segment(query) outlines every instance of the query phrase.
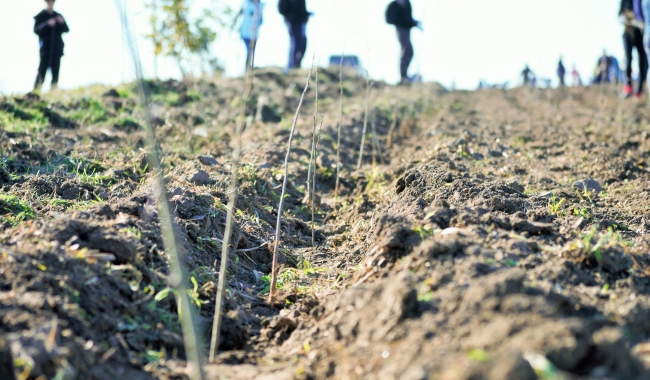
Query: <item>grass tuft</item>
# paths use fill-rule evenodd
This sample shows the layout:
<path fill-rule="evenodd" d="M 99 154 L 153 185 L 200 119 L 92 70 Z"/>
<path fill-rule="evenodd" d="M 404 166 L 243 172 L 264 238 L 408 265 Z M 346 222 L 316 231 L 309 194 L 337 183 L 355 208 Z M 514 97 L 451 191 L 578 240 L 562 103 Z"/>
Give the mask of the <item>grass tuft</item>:
<path fill-rule="evenodd" d="M 0 223 L 8 223 L 13 227 L 26 220 L 30 220 L 35 218 L 35 213 L 31 206 L 30 206 L 19 198 L 13 195 L 0 194 Z"/>

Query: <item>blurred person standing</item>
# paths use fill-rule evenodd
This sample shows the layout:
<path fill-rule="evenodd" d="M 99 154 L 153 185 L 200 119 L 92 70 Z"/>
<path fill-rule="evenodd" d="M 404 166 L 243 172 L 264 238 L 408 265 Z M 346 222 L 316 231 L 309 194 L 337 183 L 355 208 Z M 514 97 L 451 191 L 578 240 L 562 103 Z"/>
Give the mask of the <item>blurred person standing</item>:
<path fill-rule="evenodd" d="M 523 79 L 523 85 L 529 85 L 534 86 L 535 84 L 535 75 L 529 67 L 527 63 L 524 69 L 521 74 L 521 75 Z"/>
<path fill-rule="evenodd" d="M 564 87 L 565 85 L 566 68 L 563 64 L 563 60 L 561 55 L 559 62 L 558 63 L 557 73 L 561 87 Z"/>
<path fill-rule="evenodd" d="M 62 15 L 53 10 L 54 6 L 55 0 L 46 0 L 46 8 L 33 18 L 35 19 L 34 33 L 39 36 L 40 54 L 40 62 L 37 76 L 34 87 L 34 91 L 40 91 L 47 71 L 50 68 L 52 79 L 52 90 L 57 89 L 60 69 L 61 58 L 64 54 L 64 43 L 61 34 L 69 32 L 68 26 Z"/>
<path fill-rule="evenodd" d="M 644 17 L 645 22 L 644 35 L 644 43 L 646 51 L 646 55 L 650 57 L 650 0 L 642 0 L 642 10 Z"/>
<path fill-rule="evenodd" d="M 386 10 L 386 23 L 396 26 L 397 35 L 401 48 L 400 70 L 401 80 L 402 83 L 410 83 L 411 81 L 408 75 L 408 69 L 413 58 L 414 53 L 411 38 L 411 28 L 416 27 L 421 28 L 421 23 L 412 18 L 412 8 L 410 0 L 396 0 L 391 2 Z"/>
<path fill-rule="evenodd" d="M 644 35 L 645 19 L 642 7 L 641 0 L 622 0 L 619 15 L 626 28 L 623 37 L 627 63 L 626 78 L 626 83 L 623 88 L 623 95 L 627 98 L 633 95 L 640 98 L 642 96 L 648 70 L 648 57 L 644 45 Z M 639 78 L 636 91 L 633 90 L 632 69 L 632 54 L 634 49 L 637 50 L 639 62 Z"/>
<path fill-rule="evenodd" d="M 290 36 L 290 48 L 288 69 L 300 68 L 307 46 L 306 25 L 311 15 L 307 10 L 305 0 L 279 0 L 278 5 L 278 11 L 284 17 Z"/>
<path fill-rule="evenodd" d="M 250 69 L 254 68 L 254 62 L 256 46 L 259 36 L 259 30 L 263 22 L 263 12 L 264 4 L 259 0 L 244 0 L 241 10 L 237 18 L 242 17 L 242 23 L 240 27 L 240 31 L 241 37 L 246 46 L 247 51 L 246 66 L 246 72 Z"/>
<path fill-rule="evenodd" d="M 608 56 L 606 50 L 603 50 L 602 56 L 598 59 L 596 67 L 594 73 L 594 78 L 593 83 L 610 83 L 611 79 L 611 75 L 610 75 L 613 62 L 612 61 L 611 57 Z"/>
<path fill-rule="evenodd" d="M 582 86 L 583 84 L 580 75 L 578 71 L 575 63 L 574 62 L 573 67 L 571 73 L 572 80 L 572 84 L 574 87 L 577 86 Z"/>

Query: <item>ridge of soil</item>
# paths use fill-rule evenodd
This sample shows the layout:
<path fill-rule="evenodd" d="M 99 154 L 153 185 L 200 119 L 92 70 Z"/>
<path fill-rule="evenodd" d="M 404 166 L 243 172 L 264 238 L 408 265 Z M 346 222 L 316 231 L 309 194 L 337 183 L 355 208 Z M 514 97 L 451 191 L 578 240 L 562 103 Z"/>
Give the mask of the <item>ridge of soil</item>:
<path fill-rule="evenodd" d="M 289 125 L 307 74 L 302 72 L 285 75 L 275 68 L 257 71 L 253 96 L 247 102 L 248 124 L 245 133 L 236 220 L 228 272 L 228 296 L 219 357 L 205 368 L 209 379 L 645 379 L 650 377 L 650 271 L 649 239 L 648 108 L 646 102 L 620 101 L 613 87 L 460 91 L 448 92 L 433 83 L 397 88 L 379 82 L 373 85 L 365 153 L 360 170 L 355 169 L 364 125 L 365 79 L 345 73 L 341 193 L 334 195 L 339 87 L 337 70 L 321 70 L 319 96 L 325 119 L 317 164 L 316 248 L 311 247 L 310 201 L 305 197 L 315 94 L 312 87 L 301 113 L 291 161 L 286 211 L 283 217 L 279 302 L 271 306 L 266 301 L 272 244 Z M 0 377 L 82 379 L 187 379 L 175 296 L 167 290 L 168 263 L 160 236 L 156 202 L 139 127 L 143 122 L 131 85 L 116 89 L 90 88 L 83 94 L 65 92 L 41 99 L 33 95 L 0 100 Z M 166 190 L 175 214 L 176 230 L 193 283 L 189 293 L 200 310 L 199 326 L 207 343 L 210 334 L 225 219 L 234 125 L 243 92 L 244 80 L 213 78 L 192 82 L 148 82 L 157 139 L 165 167 Z"/>

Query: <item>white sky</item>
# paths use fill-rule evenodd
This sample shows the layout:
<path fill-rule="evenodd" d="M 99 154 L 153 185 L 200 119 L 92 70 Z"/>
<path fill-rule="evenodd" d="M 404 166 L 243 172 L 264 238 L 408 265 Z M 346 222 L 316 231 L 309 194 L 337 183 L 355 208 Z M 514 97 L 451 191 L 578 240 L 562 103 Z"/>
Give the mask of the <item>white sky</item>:
<path fill-rule="evenodd" d="M 460 88 L 475 88 L 481 78 L 491 82 L 516 82 L 526 62 L 539 76 L 555 79 L 555 68 L 560 54 L 564 55 L 567 70 L 575 62 L 584 80 L 590 75 L 602 48 L 614 54 L 623 62 L 622 27 L 617 20 L 619 0 L 412 0 L 415 18 L 422 21 L 425 31 L 413 30 L 413 41 L 416 52 L 410 74 L 420 71 L 426 80 L 435 80 L 448 87 L 453 81 Z M 368 65 L 372 77 L 392 82 L 398 79 L 398 61 L 399 49 L 394 29 L 384 23 L 384 10 L 390 0 L 307 0 L 308 9 L 314 13 L 308 27 L 308 51 L 303 66 L 307 66 L 313 53 L 325 63 L 329 54 L 340 54 L 345 43 L 346 54 L 358 54 L 364 65 Z M 64 36 L 66 47 L 59 84 L 62 88 L 72 88 L 95 83 L 116 84 L 133 79 L 130 60 L 123 46 L 120 24 L 113 0 L 58 0 L 55 9 L 64 15 L 72 31 Z M 0 28 L 0 93 L 23 93 L 32 89 L 38 63 L 38 38 L 33 33 L 33 17 L 43 8 L 44 2 L 40 0 L 1 0 L 0 14 L 4 15 Z M 257 55 L 256 66 L 285 66 L 288 58 L 288 37 L 282 18 L 277 12 L 277 0 L 267 0 Z M 222 32 L 212 50 L 225 66 L 227 76 L 242 75 L 245 58 L 245 48 L 236 32 Z M 141 36 L 148 32 L 147 16 L 143 9 L 141 0 L 128 0 L 135 31 Z M 154 76 L 152 45 L 141 37 L 139 44 L 146 76 Z M 172 60 L 159 60 L 158 73 L 161 78 L 178 77 L 180 73 Z M 211 0 L 193 0 L 196 7 L 209 6 Z M 221 0 L 239 9 L 242 0 Z"/>

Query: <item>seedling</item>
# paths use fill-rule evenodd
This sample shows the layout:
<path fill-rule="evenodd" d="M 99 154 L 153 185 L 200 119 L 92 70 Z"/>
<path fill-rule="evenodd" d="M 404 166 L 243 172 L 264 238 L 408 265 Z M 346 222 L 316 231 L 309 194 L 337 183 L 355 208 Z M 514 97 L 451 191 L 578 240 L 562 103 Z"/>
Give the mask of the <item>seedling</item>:
<path fill-rule="evenodd" d="M 560 211 L 562 207 L 566 202 L 566 199 L 562 198 L 563 199 L 558 200 L 554 194 L 549 201 L 548 205 L 548 209 L 549 213 L 554 214 L 560 216 L 564 216 L 564 213 Z"/>
<path fill-rule="evenodd" d="M 414 228 L 414 232 L 418 233 L 422 240 L 424 240 L 428 238 L 429 237 L 434 235 L 434 233 L 433 229 L 429 226 L 418 226 Z"/>
<path fill-rule="evenodd" d="M 470 349 L 467 353 L 467 355 L 471 360 L 482 363 L 487 362 L 490 360 L 490 355 L 485 350 L 481 349 Z"/>

